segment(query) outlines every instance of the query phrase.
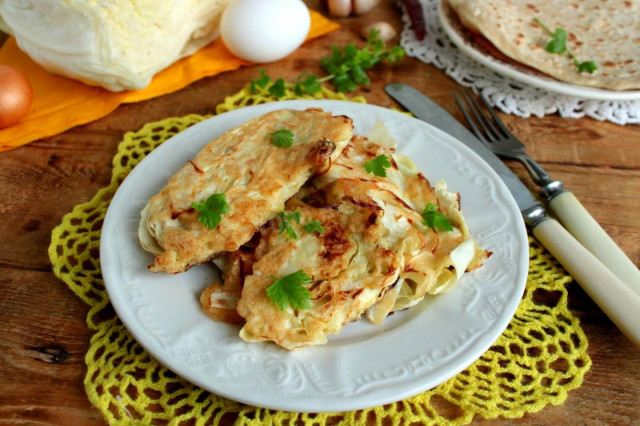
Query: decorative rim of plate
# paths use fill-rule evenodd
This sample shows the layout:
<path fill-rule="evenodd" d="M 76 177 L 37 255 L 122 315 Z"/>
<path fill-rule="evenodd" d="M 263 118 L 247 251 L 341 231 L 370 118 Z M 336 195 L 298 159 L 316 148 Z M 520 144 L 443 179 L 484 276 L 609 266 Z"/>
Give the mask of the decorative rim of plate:
<path fill-rule="evenodd" d="M 141 161 L 125 179 L 113 198 L 104 221 L 100 245 L 102 272 L 106 288 L 115 311 L 136 340 L 163 365 L 190 382 L 214 393 L 247 404 L 285 411 L 328 412 L 362 409 L 393 402 L 421 393 L 453 377 L 480 357 L 499 337 L 508 325 L 519 304 L 528 274 L 529 250 L 526 230 L 515 201 L 497 174 L 476 154 L 454 138 L 426 123 L 401 113 L 377 106 L 343 101 L 295 100 L 250 106 L 212 117 L 189 128 L 168 140 Z M 303 108 L 316 107 L 353 117 L 359 135 L 378 121 L 383 120 L 398 139 L 399 152 L 419 155 L 419 163 L 445 165 L 437 174 L 448 183 L 462 186 L 463 207 L 472 212 L 466 217 L 476 240 L 493 254 L 483 267 L 465 276 L 456 288 L 388 318 L 377 327 L 362 321 L 347 325 L 341 334 L 330 337 L 328 345 L 288 352 L 271 343 L 246 343 L 237 336 L 238 329 L 228 324 L 212 322 L 201 310 L 197 301 L 200 290 L 212 279 L 210 265 L 201 265 L 181 274 L 152 275 L 145 266 L 153 259 L 140 248 L 137 239 L 139 212 L 147 201 L 181 165 L 191 158 L 212 138 L 256 115 L 280 108 Z"/>
<path fill-rule="evenodd" d="M 440 0 L 438 6 L 438 18 L 445 32 L 452 42 L 467 56 L 495 72 L 531 86 L 561 94 L 600 101 L 631 101 L 640 99 L 640 90 L 615 91 L 572 84 L 560 81 L 548 76 L 534 74 L 527 70 L 505 62 L 488 53 L 484 53 L 468 40 L 460 30 L 456 22 L 451 21 L 448 13 L 454 13 L 446 2 L 446 0 Z"/>

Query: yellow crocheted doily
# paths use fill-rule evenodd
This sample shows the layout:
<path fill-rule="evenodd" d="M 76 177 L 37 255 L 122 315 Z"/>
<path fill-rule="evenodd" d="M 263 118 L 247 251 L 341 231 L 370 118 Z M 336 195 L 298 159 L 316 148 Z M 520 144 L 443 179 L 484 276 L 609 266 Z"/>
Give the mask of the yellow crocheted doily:
<path fill-rule="evenodd" d="M 352 412 L 315 414 L 274 411 L 241 404 L 210 393 L 178 377 L 156 361 L 135 341 L 111 308 L 101 275 L 99 259 L 100 228 L 109 203 L 123 179 L 142 158 L 170 137 L 205 118 L 196 114 L 147 124 L 139 131 L 125 135 L 114 158 L 111 184 L 98 192 L 92 200 L 75 207 L 53 231 L 49 253 L 54 272 L 90 307 L 86 323 L 94 332 L 86 358 L 87 371 L 84 383 L 90 400 L 102 413 L 109 424 L 228 424 L 234 421 L 240 425 L 283 424 L 309 425 L 334 424 L 467 424 L 476 416 L 487 419 L 499 417 L 514 418 L 542 409 L 546 404 L 562 404 L 569 390 L 579 387 L 592 362 L 586 352 L 587 340 L 576 319 L 568 309 L 565 285 L 572 279 L 535 240 L 530 239 L 530 264 L 525 293 L 514 317 L 505 332 L 482 357 L 460 374 L 435 388 L 414 397 L 388 405 Z M 273 100 L 265 90 L 253 95 L 248 86 L 216 107 L 216 113 Z M 341 95 L 325 89 L 313 98 L 347 99 Z M 298 98 L 289 86 L 284 99 Z M 351 101 L 366 102 L 362 97 Z"/>

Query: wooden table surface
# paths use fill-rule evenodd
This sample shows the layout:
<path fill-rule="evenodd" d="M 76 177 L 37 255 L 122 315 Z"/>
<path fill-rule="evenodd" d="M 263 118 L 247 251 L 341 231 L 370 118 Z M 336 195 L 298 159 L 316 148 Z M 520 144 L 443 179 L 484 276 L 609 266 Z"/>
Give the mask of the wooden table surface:
<path fill-rule="evenodd" d="M 361 43 L 359 32 L 363 24 L 385 20 L 402 29 L 396 2 L 385 1 L 365 16 L 335 20 L 342 25 L 340 30 L 306 44 L 290 56 L 276 63 L 246 68 L 201 80 L 178 92 L 140 103 L 121 106 L 106 117 L 5 153 L 0 153 L 0 193 L 2 218 L 0 229 L 0 423 L 63 424 L 103 424 L 102 416 L 88 401 L 83 384 L 85 372 L 84 358 L 91 334 L 84 321 L 88 308 L 52 272 L 47 252 L 52 230 L 73 207 L 91 199 L 99 189 L 109 184 L 112 158 L 124 133 L 137 130 L 146 123 L 172 116 L 212 113 L 215 106 L 257 76 L 257 68 L 263 68 L 272 76 L 292 81 L 304 70 L 322 74 L 317 62 L 329 53 L 331 44 Z M 622 126 L 587 118 L 569 119 L 554 115 L 526 119 L 501 114 L 509 128 L 525 142 L 529 151 L 555 179 L 562 180 L 636 264 L 640 263 L 640 128 L 637 124 Z M 539 412 L 514 420 L 480 421 L 489 424 L 579 424 L 591 422 L 605 424 L 631 424 L 640 422 L 640 351 L 629 342 L 576 284 L 569 284 L 570 309 L 578 317 L 589 341 L 588 354 L 594 362 L 581 387 L 570 392 L 564 404 L 546 407 Z M 372 84 L 355 92 L 374 104 L 389 107 L 398 107 L 381 89 L 388 81 L 404 81 L 415 86 L 460 119 L 450 92 L 458 85 L 437 68 L 407 57 L 398 66 L 379 65 L 371 74 Z M 520 166 L 509 164 L 533 190 L 533 185 Z M 320 9 L 315 2 L 309 1 L 311 7 Z"/>

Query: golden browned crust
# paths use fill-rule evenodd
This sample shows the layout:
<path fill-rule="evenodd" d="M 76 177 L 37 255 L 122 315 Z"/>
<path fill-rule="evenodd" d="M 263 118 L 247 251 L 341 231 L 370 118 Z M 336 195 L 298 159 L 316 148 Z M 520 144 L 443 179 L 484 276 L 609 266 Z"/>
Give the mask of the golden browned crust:
<path fill-rule="evenodd" d="M 459 194 L 449 193 L 441 182 L 432 186 L 406 157 L 396 154 L 393 147 L 374 144 L 364 137 L 355 136 L 328 172 L 311 180 L 293 197 L 286 202 L 286 212 L 300 212 L 300 223 L 290 221 L 297 238 L 292 238 L 279 231 L 281 218 L 273 218 L 259 232 L 259 241 L 252 254 L 250 271 L 245 268 L 241 294 L 237 304 L 237 313 L 245 320 L 239 336 L 248 342 L 272 341 L 289 350 L 325 343 L 329 334 L 336 334 L 348 323 L 365 315 L 375 323 L 379 323 L 391 312 L 414 305 L 427 295 L 445 291 L 452 287 L 467 267 L 474 268 L 486 259 L 487 253 L 477 246 L 469 234 L 460 211 Z M 313 281 L 306 285 L 311 294 L 310 309 L 279 308 L 267 295 L 267 289 L 276 279 L 303 270 Z M 428 203 L 433 203 L 451 220 L 453 231 L 434 230 L 424 225 L 421 212 Z M 363 164 L 381 154 L 387 155 L 392 161 L 386 177 L 379 177 L 366 172 Z M 233 261 L 236 252 L 222 256 L 223 262 L 219 262 L 227 279 L 237 280 L 240 274 Z M 319 221 L 325 232 L 307 232 L 303 226 L 310 221 Z M 225 309 L 216 315 L 228 321 Z"/>
<path fill-rule="evenodd" d="M 220 269 L 222 273 L 223 283 L 215 282 L 204 289 L 200 297 L 200 302 L 204 311 L 212 320 L 225 322 L 233 324 L 241 324 L 245 321 L 237 312 L 237 303 L 240 298 L 243 284 L 246 276 L 252 273 L 255 260 L 255 246 L 252 242 L 252 244 L 245 246 L 234 252 L 223 254 L 213 261 Z"/>
<path fill-rule="evenodd" d="M 335 191 L 334 198 L 343 200 L 338 204 L 331 204 L 326 207 L 305 206 L 298 209 L 302 217 L 301 224 L 293 224 L 298 236 L 295 241 L 278 232 L 275 222 L 264 230 L 257 253 L 261 253 L 253 267 L 253 274 L 246 277 L 237 311 L 246 321 L 240 334 L 243 339 L 250 341 L 270 340 L 287 349 L 294 349 L 326 342 L 327 335 L 338 333 L 346 324 L 359 318 L 365 310 L 376 302 L 381 292 L 395 282 L 401 265 L 401 258 L 381 238 L 385 230 L 382 221 L 383 210 L 371 199 L 365 196 L 357 200 L 341 192 L 351 184 L 342 182 L 329 190 Z M 309 287 L 311 294 L 311 308 L 303 310 L 286 309 L 282 311 L 267 297 L 266 288 L 274 282 L 273 277 L 281 277 L 302 269 L 313 278 L 313 282 Z M 307 233 L 302 225 L 312 220 L 318 220 L 324 228 L 324 233 Z M 362 184 L 354 180 L 353 185 Z"/>
<path fill-rule="evenodd" d="M 225 133 L 205 146 L 200 153 L 173 176 L 159 194 L 153 197 L 143 211 L 139 234 L 143 247 L 156 255 L 154 264 L 149 267 L 151 271 L 172 273 L 181 272 L 196 264 L 204 263 L 220 252 L 234 251 L 251 238 L 258 228 L 283 209 L 285 202 L 314 174 L 326 171 L 332 162 L 341 152 L 353 133 L 352 119 L 341 116 L 335 116 L 318 109 L 302 110 L 278 110 L 252 119 L 244 124 Z M 211 194 L 224 193 L 230 210 L 214 230 L 209 229 L 198 221 L 199 213 L 191 207 L 192 202 L 204 202 Z M 269 135 L 279 129 L 288 129 L 296 135 L 292 147 L 278 147 L 273 144 Z"/>
<path fill-rule="evenodd" d="M 613 90 L 640 89 L 640 2 L 624 0 L 454 0 L 446 0 L 443 6 L 447 12 L 447 4 L 455 11 L 462 25 L 481 34 L 506 56 L 560 80 L 576 84 Z M 551 38 L 534 20 L 536 18 L 552 31 L 562 27 L 567 33 L 567 47 L 579 62 L 594 61 L 599 68 L 593 73 L 579 72 L 569 54 L 549 54 L 544 48 Z"/>

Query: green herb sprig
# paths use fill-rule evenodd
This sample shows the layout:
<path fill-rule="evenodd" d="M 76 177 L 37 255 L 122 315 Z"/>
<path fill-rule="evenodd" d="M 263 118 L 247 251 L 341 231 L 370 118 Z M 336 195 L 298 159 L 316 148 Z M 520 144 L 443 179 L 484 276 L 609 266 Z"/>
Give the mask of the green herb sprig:
<path fill-rule="evenodd" d="M 229 206 L 227 203 L 224 192 L 219 194 L 214 194 L 209 197 L 202 203 L 192 202 L 190 206 L 199 212 L 198 220 L 208 228 L 212 230 L 218 226 L 222 219 L 222 215 L 229 212 Z"/>
<path fill-rule="evenodd" d="M 292 222 L 300 224 L 302 218 L 300 211 L 296 211 L 292 213 L 280 212 L 275 217 L 279 220 L 278 225 L 279 233 L 283 233 L 289 238 L 295 240 L 299 237 L 293 227 Z M 302 225 L 304 230 L 309 233 L 315 233 L 324 234 L 324 229 L 320 221 L 312 220 Z"/>
<path fill-rule="evenodd" d="M 584 72 L 593 73 L 598 69 L 597 64 L 593 61 L 586 61 L 582 62 L 578 61 L 572 52 L 567 48 L 567 34 L 565 30 L 561 28 L 556 28 L 555 32 L 553 32 L 541 22 L 538 18 L 534 18 L 534 21 L 552 38 L 546 45 L 545 50 L 550 53 L 557 54 L 561 54 L 566 53 L 569 58 L 572 59 L 574 66 L 577 68 L 578 72 Z"/>
<path fill-rule="evenodd" d="M 303 225 L 304 230 L 309 233 L 313 233 L 318 232 L 316 233 L 322 234 L 324 233 L 324 229 L 322 226 L 321 222 L 316 220 L 313 220 Z"/>
<path fill-rule="evenodd" d="M 330 74 L 318 81 L 320 82 L 330 80 L 338 92 L 354 91 L 360 85 L 370 84 L 370 80 L 366 71 L 381 61 L 386 61 L 390 63 L 395 63 L 400 61 L 404 55 L 404 50 L 397 45 L 388 50 L 383 42 L 379 37 L 380 31 L 372 30 L 369 34 L 366 44 L 362 49 L 358 49 L 353 43 L 346 45 L 343 49 L 339 49 L 336 45 L 332 45 L 332 51 L 331 55 L 324 58 L 320 61 L 320 65 Z"/>
<path fill-rule="evenodd" d="M 392 167 L 391 165 L 389 157 L 383 154 L 382 154 L 369 161 L 367 161 L 364 165 L 366 171 L 379 177 L 387 177 L 386 168 Z"/>
<path fill-rule="evenodd" d="M 338 92 L 347 92 L 356 90 L 359 85 L 371 84 L 367 71 L 379 62 L 397 63 L 404 57 L 404 51 L 401 47 L 396 45 L 389 49 L 379 37 L 380 32 L 376 30 L 371 30 L 364 47 L 358 49 L 354 43 L 348 44 L 342 49 L 333 44 L 331 54 L 320 61 L 321 66 L 329 74 L 321 78 L 306 71 L 298 76 L 293 87 L 295 94 L 299 96 L 316 94 L 322 90 L 322 83 L 330 82 Z M 286 93 L 286 83 L 281 77 L 273 82 L 270 76 L 263 70 L 259 70 L 259 76 L 250 82 L 250 90 L 253 94 L 264 91 L 277 98 L 282 98 Z"/>
<path fill-rule="evenodd" d="M 281 98 L 285 95 L 286 85 L 284 79 L 280 78 L 272 83 L 271 78 L 263 69 L 259 69 L 259 77 L 250 81 L 250 89 L 251 93 L 258 93 L 258 88 L 268 92 L 268 93 L 277 98 Z"/>
<path fill-rule="evenodd" d="M 291 239 L 297 239 L 297 234 L 291 223 L 292 221 L 298 224 L 300 223 L 301 215 L 300 211 L 296 211 L 290 214 L 283 211 L 279 213 L 275 216 L 279 221 L 278 225 L 279 229 L 279 233 L 283 233 Z"/>
<path fill-rule="evenodd" d="M 423 224 L 428 227 L 434 229 L 438 231 L 452 231 L 453 227 L 449 219 L 443 214 L 438 211 L 438 206 L 433 203 L 428 203 L 422 213 Z"/>
<path fill-rule="evenodd" d="M 281 129 L 276 131 L 268 134 L 271 138 L 273 145 L 280 147 L 291 147 L 293 143 L 295 137 L 294 133 L 287 129 Z"/>
<path fill-rule="evenodd" d="M 309 284 L 313 282 L 312 278 L 301 269 L 291 274 L 279 278 L 272 276 L 275 281 L 266 289 L 267 296 L 282 312 L 289 306 L 294 309 L 306 309 L 310 308 L 310 292 L 304 285 Z"/>

